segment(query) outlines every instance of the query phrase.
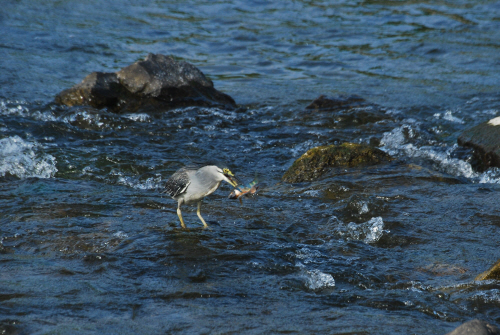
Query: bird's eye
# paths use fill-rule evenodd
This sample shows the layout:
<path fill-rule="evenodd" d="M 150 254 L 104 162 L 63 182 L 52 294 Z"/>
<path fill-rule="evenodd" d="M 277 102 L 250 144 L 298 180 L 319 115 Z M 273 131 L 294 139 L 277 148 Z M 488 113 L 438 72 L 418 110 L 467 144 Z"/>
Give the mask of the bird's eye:
<path fill-rule="evenodd" d="M 231 176 L 233 176 L 233 174 L 229 169 L 225 168 L 223 170 L 223 174 Z"/>

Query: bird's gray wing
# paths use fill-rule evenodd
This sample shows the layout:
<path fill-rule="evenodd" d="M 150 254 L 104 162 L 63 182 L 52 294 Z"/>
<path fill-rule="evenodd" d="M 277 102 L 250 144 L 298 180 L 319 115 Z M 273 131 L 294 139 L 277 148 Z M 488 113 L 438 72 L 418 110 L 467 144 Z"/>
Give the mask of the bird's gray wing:
<path fill-rule="evenodd" d="M 168 194 L 172 197 L 175 197 L 185 192 L 190 183 L 189 173 L 190 169 L 185 168 L 181 168 L 172 175 L 167 181 L 165 185 L 165 188 L 163 192 Z"/>

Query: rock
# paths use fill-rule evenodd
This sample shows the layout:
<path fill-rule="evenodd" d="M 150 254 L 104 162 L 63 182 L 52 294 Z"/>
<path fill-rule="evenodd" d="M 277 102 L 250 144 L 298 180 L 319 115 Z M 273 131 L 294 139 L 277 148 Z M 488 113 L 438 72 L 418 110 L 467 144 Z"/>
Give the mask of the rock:
<path fill-rule="evenodd" d="M 207 280 L 207 276 L 204 270 L 199 269 L 197 270 L 196 270 L 192 273 L 188 275 L 188 277 L 192 282 L 199 283 L 204 282 Z"/>
<path fill-rule="evenodd" d="M 478 319 L 474 319 L 463 324 L 451 332 L 450 332 L 445 335 L 500 335 L 500 331 L 497 327 L 486 322 Z"/>
<path fill-rule="evenodd" d="M 391 160 L 390 156 L 379 149 L 364 144 L 344 143 L 341 145 L 334 145 L 322 146 L 311 149 L 296 160 L 284 175 L 282 179 L 286 182 L 293 183 L 315 180 L 325 173 L 330 167 L 354 167 L 362 165 L 372 165 Z"/>
<path fill-rule="evenodd" d="M 417 268 L 417 271 L 420 271 L 435 276 L 457 276 L 463 274 L 465 274 L 468 270 L 465 268 L 459 266 L 448 264 L 444 264 L 436 263 L 434 264 L 430 264 L 426 266 Z"/>
<path fill-rule="evenodd" d="M 367 102 L 362 98 L 355 95 L 347 97 L 331 98 L 322 95 L 314 100 L 310 105 L 306 107 L 306 113 L 304 113 L 304 117 L 311 117 L 318 118 L 318 113 L 323 113 L 323 118 L 328 117 L 327 125 L 335 127 L 345 127 L 358 126 L 370 123 L 374 123 L 391 118 L 378 106 Z M 325 112 L 329 114 L 325 115 L 324 116 Z"/>
<path fill-rule="evenodd" d="M 478 275 L 475 279 L 476 280 L 487 280 L 491 279 L 500 280 L 500 258 L 490 269 Z"/>
<path fill-rule="evenodd" d="M 169 56 L 149 54 L 144 61 L 137 62 L 114 73 L 93 72 L 80 83 L 59 93 L 56 97 L 56 103 L 72 106 L 81 105 L 87 105 L 97 108 L 108 108 L 114 112 L 134 112 L 140 109 L 164 110 L 173 108 L 191 106 L 199 106 L 233 108 L 236 104 L 231 97 L 215 89 L 211 80 L 207 79 L 203 73 L 193 65 L 182 61 L 178 62 Z"/>
<path fill-rule="evenodd" d="M 346 97 L 342 96 L 338 98 L 330 98 L 322 95 L 317 98 L 309 105 L 305 108 L 308 110 L 334 111 L 367 105 L 366 100 L 356 95 Z"/>
<path fill-rule="evenodd" d="M 458 137 L 458 144 L 464 146 L 473 148 L 475 152 L 476 158 L 478 158 L 482 164 L 479 170 L 485 170 L 490 167 L 500 167 L 500 116 L 487 122 L 480 124 L 465 131 Z"/>
<path fill-rule="evenodd" d="M 86 77 L 82 82 L 69 89 L 62 91 L 56 98 L 56 102 L 70 106 L 83 105 L 90 105 L 97 108 L 101 108 L 118 104 L 121 96 L 123 96 L 127 93 L 120 84 L 115 73 L 111 73 L 93 72 Z"/>

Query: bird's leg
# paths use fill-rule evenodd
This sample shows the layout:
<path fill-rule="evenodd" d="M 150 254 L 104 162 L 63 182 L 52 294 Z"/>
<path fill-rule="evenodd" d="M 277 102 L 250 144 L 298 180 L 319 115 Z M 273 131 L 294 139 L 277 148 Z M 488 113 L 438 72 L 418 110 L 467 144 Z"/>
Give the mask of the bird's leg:
<path fill-rule="evenodd" d="M 202 201 L 198 202 L 197 210 L 197 214 L 200 219 L 202 222 L 204 226 L 204 228 L 208 228 L 208 226 L 205 221 L 202 217 L 200 212 L 201 208 L 201 202 Z"/>
<path fill-rule="evenodd" d="M 183 219 L 181 212 L 180 205 L 181 207 L 181 201 L 178 202 L 177 214 L 180 220 L 180 221 L 182 228 L 186 228 L 186 226 Z"/>

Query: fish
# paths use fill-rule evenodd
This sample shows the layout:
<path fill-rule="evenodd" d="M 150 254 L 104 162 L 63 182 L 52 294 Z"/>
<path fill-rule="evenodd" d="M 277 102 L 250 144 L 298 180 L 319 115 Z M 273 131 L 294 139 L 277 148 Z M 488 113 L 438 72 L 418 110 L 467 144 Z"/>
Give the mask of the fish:
<path fill-rule="evenodd" d="M 259 187 L 258 185 L 258 181 L 256 178 L 255 180 L 245 186 L 242 185 L 235 188 L 228 197 L 230 199 L 239 199 L 240 203 L 242 204 L 242 197 L 256 194 L 257 191 Z"/>

